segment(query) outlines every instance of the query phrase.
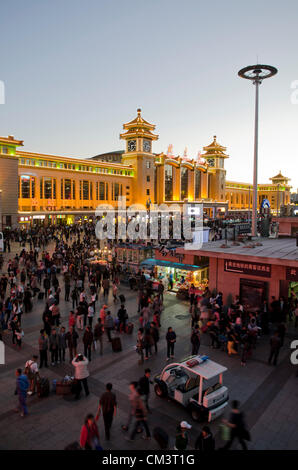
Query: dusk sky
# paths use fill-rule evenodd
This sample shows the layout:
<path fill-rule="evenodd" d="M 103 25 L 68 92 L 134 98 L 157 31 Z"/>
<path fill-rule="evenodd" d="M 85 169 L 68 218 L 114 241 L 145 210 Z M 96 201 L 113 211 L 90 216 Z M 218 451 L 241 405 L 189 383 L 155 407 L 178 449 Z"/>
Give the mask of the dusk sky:
<path fill-rule="evenodd" d="M 252 181 L 254 116 L 254 86 L 248 81 L 239 78 L 237 73 L 240 68 L 258 62 L 278 67 L 278 74 L 261 85 L 260 93 L 259 182 L 265 183 L 280 170 L 290 178 L 294 191 L 298 186 L 297 160 L 298 156 L 298 104 L 291 103 L 291 83 L 298 79 L 297 0 L 204 1 L 198 0 L 50 0 L 1 2 L 0 27 L 1 58 L 0 79 L 5 83 L 5 104 L 0 105 L 0 136 L 11 134 L 24 141 L 24 149 L 29 151 L 69 156 L 85 157 L 124 148 L 124 142 L 118 139 L 124 123 L 136 117 L 136 109 L 141 106 L 143 118 L 157 125 L 156 132 L 160 137 L 153 147 L 155 152 L 166 151 L 169 144 L 173 144 L 175 154 L 182 154 L 186 146 L 190 157 L 194 156 L 217 135 L 218 141 L 225 146 L 230 157 L 226 162 L 227 180 Z"/>

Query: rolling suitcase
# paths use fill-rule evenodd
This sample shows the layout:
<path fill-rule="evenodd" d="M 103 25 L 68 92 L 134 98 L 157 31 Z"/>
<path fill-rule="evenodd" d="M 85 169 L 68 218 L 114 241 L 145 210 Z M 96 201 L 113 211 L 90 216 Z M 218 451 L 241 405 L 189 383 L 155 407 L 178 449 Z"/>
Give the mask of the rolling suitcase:
<path fill-rule="evenodd" d="M 38 295 L 38 300 L 43 300 L 45 293 L 43 292 L 39 292 Z"/>
<path fill-rule="evenodd" d="M 121 339 L 118 337 L 114 337 L 116 338 L 112 338 L 112 348 L 113 352 L 118 352 L 122 351 Z"/>
<path fill-rule="evenodd" d="M 37 396 L 41 398 L 49 396 L 50 386 L 48 378 L 43 377 L 38 380 L 37 383 Z"/>

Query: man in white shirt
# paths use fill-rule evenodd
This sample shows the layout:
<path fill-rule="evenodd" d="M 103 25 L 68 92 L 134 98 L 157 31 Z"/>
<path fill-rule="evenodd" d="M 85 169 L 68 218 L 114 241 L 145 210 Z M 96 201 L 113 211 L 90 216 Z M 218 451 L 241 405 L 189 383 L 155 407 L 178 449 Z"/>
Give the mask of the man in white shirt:
<path fill-rule="evenodd" d="M 39 375 L 39 371 L 37 362 L 38 356 L 34 355 L 33 355 L 31 360 L 28 360 L 25 365 L 25 373 L 27 376 L 30 383 L 30 387 L 27 395 L 31 395 L 35 393 L 36 383 L 37 379 Z"/>

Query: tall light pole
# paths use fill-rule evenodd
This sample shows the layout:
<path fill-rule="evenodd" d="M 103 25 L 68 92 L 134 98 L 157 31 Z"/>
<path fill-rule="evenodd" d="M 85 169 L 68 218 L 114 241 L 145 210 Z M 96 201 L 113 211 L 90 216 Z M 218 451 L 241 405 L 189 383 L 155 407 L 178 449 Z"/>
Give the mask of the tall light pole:
<path fill-rule="evenodd" d="M 252 213 L 252 226 L 251 230 L 252 236 L 257 236 L 257 220 L 258 202 L 257 198 L 258 196 L 257 191 L 258 169 L 258 129 L 259 107 L 259 86 L 264 79 L 274 76 L 277 72 L 276 68 L 272 66 L 264 65 L 257 64 L 257 65 L 248 66 L 240 70 L 237 74 L 241 77 L 252 81 L 256 88 L 255 97 L 255 121 L 254 144 L 254 160 L 253 183 L 253 190 Z"/>

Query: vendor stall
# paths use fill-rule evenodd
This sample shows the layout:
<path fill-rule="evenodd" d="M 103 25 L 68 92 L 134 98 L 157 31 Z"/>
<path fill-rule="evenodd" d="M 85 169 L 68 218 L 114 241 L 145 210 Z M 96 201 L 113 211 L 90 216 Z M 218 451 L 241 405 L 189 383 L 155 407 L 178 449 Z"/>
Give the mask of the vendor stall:
<path fill-rule="evenodd" d="M 208 276 L 209 266 L 199 266 L 154 259 L 147 259 L 140 263 L 140 268 L 145 270 L 145 272 L 150 273 L 153 268 L 155 281 L 163 280 L 169 285 L 169 290 L 176 292 L 184 290 L 186 295 L 188 296 L 188 290 L 193 283 L 198 290 L 198 293 L 204 290 L 208 283 Z"/>

